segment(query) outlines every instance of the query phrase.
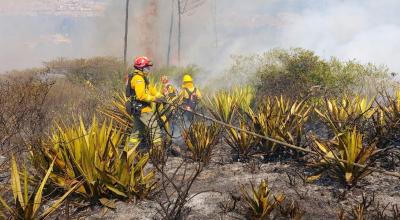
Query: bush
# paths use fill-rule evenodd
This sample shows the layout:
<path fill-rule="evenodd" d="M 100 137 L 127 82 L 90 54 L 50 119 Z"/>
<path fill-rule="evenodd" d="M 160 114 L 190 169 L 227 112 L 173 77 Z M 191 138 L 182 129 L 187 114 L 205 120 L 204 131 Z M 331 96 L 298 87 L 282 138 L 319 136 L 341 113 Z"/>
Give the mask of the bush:
<path fill-rule="evenodd" d="M 31 70 L 14 72 L 0 78 L 0 149 L 13 152 L 24 150 L 24 147 L 33 142 L 37 141 L 38 139 L 48 126 L 48 114 L 49 110 L 46 105 L 46 100 L 54 83 L 53 81 L 44 78 L 40 69 L 33 69 Z"/>
<path fill-rule="evenodd" d="M 383 66 L 376 66 L 372 64 L 368 64 L 364 65 L 352 60 L 344 62 L 334 58 L 328 61 L 322 59 L 312 51 L 298 48 L 288 50 L 280 49 L 274 49 L 261 55 L 243 56 L 238 56 L 234 57 L 234 63 L 223 77 L 229 80 L 232 85 L 252 84 L 256 87 L 258 100 L 266 96 L 278 96 L 282 95 L 287 97 L 296 98 L 308 95 L 313 87 L 318 86 L 328 90 L 331 95 L 339 95 L 345 92 L 351 92 L 372 95 L 390 82 L 390 76 L 387 68 Z"/>
<path fill-rule="evenodd" d="M 65 75 L 69 81 L 79 84 L 83 84 L 90 83 L 97 88 L 104 90 L 117 89 L 124 85 L 123 84 L 124 75 L 123 68 L 123 63 L 120 59 L 113 57 L 93 57 L 95 58 L 81 59 L 70 59 L 60 58 L 49 62 L 45 62 L 45 66 L 50 73 Z"/>

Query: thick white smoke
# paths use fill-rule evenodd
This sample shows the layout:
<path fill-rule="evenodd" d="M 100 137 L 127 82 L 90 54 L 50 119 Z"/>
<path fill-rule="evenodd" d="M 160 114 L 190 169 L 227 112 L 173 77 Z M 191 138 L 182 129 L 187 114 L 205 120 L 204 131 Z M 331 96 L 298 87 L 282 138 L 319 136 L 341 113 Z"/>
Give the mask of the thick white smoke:
<path fill-rule="evenodd" d="M 393 71 L 400 72 L 399 54 L 400 48 L 400 20 L 398 15 L 400 4 L 399 0 L 328 0 L 254 0 L 250 1 L 236 0 L 205 0 L 203 5 L 182 16 L 182 64 L 197 64 L 214 75 L 227 68 L 231 61 L 230 56 L 234 54 L 246 54 L 263 52 L 275 47 L 302 47 L 313 50 L 319 55 L 328 59 L 333 55 L 343 59 L 356 59 L 362 62 L 372 62 L 376 64 L 385 64 Z M 0 71 L 13 68 L 19 68 L 39 65 L 43 61 L 62 56 L 69 57 L 84 57 L 102 55 L 122 56 L 124 11 L 125 0 L 65 0 L 59 1 L 37 0 L 0 0 Z M 143 39 L 152 38 L 156 39 L 153 49 L 160 63 L 166 63 L 168 36 L 172 0 L 154 0 L 157 4 L 157 14 L 149 20 L 156 23 L 149 30 L 143 31 L 143 24 L 150 1 L 142 0 L 131 0 L 131 11 L 129 42 L 129 58 L 145 53 L 147 45 L 143 45 Z M 55 12 L 48 8 L 39 10 L 33 13 L 32 2 L 61 2 L 70 4 L 65 11 L 56 6 Z M 172 61 L 176 63 L 177 55 L 177 14 L 175 13 L 174 31 L 172 45 Z M 81 3 L 83 10 L 77 12 L 76 7 Z"/>

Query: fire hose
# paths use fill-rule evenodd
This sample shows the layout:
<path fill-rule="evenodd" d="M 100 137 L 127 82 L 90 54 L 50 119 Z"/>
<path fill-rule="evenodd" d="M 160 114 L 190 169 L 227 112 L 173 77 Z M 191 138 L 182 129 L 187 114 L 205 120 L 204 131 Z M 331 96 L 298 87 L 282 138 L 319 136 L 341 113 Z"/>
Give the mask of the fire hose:
<path fill-rule="evenodd" d="M 243 129 L 233 125 L 211 117 L 205 115 L 194 111 L 190 109 L 183 108 L 182 106 L 171 103 L 165 103 L 179 109 L 180 109 L 184 111 L 189 112 L 193 114 L 206 120 L 211 121 L 224 127 L 234 129 L 238 131 L 243 132 L 256 137 L 269 141 L 276 143 L 279 145 L 285 146 L 289 148 L 318 156 L 320 156 L 321 155 L 317 152 L 307 149 L 288 143 L 279 140 L 263 135 L 250 131 Z M 365 165 L 357 163 L 352 163 L 352 165 L 360 168 L 367 169 L 368 169 L 374 172 L 380 173 L 391 176 L 400 178 L 400 173 L 388 171 L 384 169 L 373 167 L 368 167 Z M 338 158 L 335 156 L 337 158 L 323 158 L 326 160 L 335 160 L 344 163 L 348 163 L 348 161 Z"/>

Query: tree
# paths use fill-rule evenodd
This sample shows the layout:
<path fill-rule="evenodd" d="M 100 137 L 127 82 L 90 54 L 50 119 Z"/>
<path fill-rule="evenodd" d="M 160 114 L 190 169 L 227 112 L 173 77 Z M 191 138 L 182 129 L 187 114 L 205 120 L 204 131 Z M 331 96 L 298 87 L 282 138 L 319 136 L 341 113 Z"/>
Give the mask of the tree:
<path fill-rule="evenodd" d="M 129 6 L 130 0 L 126 0 L 126 6 L 125 27 L 124 44 L 124 68 L 126 68 L 127 52 L 127 44 L 128 30 L 128 26 L 129 10 Z"/>
<path fill-rule="evenodd" d="M 173 30 L 174 14 L 174 0 L 171 0 L 171 14 L 170 21 L 169 38 L 168 44 L 167 57 L 167 66 L 169 66 L 170 62 L 171 45 L 172 35 Z"/>
<path fill-rule="evenodd" d="M 181 57 L 181 36 L 182 32 L 181 29 L 181 25 L 182 15 L 187 14 L 193 11 L 205 3 L 206 0 L 179 0 L 177 1 L 178 11 L 178 65 L 180 65 Z"/>

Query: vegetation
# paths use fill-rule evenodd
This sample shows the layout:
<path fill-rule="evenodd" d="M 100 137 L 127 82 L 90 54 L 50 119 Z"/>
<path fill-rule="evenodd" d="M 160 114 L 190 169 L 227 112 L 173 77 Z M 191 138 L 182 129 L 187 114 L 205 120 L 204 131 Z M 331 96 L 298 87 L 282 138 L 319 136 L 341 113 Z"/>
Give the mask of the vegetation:
<path fill-rule="evenodd" d="M 213 169 L 218 166 L 241 165 L 245 168 L 253 166 L 251 161 L 256 161 L 259 169 L 267 164 L 251 156 L 261 153 L 269 158 L 291 158 L 286 161 L 288 166 L 302 171 L 303 162 L 310 164 L 314 175 L 307 178 L 310 167 L 305 167 L 307 172 L 299 174 L 304 182 L 310 183 L 324 174 L 330 178 L 326 185 L 338 180 L 349 190 L 354 186 L 364 187 L 359 182 L 373 171 L 369 168 L 386 165 L 377 162 L 392 160 L 390 169 L 397 173 L 400 158 L 396 152 L 396 144 L 399 138 L 400 94 L 393 85 L 386 68 L 360 64 L 355 61 L 323 60 L 311 51 L 300 49 L 283 50 L 275 49 L 259 56 L 236 57 L 233 66 L 225 76 L 228 88 L 215 87 L 210 90 L 202 104 L 209 110 L 206 115 L 234 126 L 223 127 L 196 116 L 192 124 L 180 132 L 192 160 L 187 160 L 181 150 L 179 141 L 171 145 L 170 139 L 166 138 L 162 146 L 154 146 L 147 152 L 126 146 L 125 139 L 132 126 L 132 117 L 125 112 L 126 97 L 121 92 L 124 74 L 120 60 L 112 57 L 101 57 L 86 59 L 60 59 L 45 63 L 45 68 L 13 72 L 0 78 L 0 151 L 6 158 L 1 165 L 0 185 L 7 179 L 8 163 L 11 168 L 11 192 L 2 191 L 3 217 L 26 218 L 44 218 L 57 210 L 64 212 L 61 205 L 67 197 L 115 208 L 115 200 L 148 199 L 157 201 L 158 218 L 170 219 L 183 218 L 190 210 L 188 202 L 203 192 L 201 188 L 193 187 L 196 180 L 212 176 L 206 171 L 204 177 L 199 174 L 205 169 Z M 229 212 L 234 211 L 236 202 L 242 199 L 249 218 L 261 219 L 270 218 L 274 212 L 291 219 L 300 219 L 305 213 L 296 201 L 285 202 L 283 195 L 273 195 L 264 179 L 258 186 L 251 185 L 250 193 L 241 185 L 241 195 L 232 195 L 234 205 Z M 166 74 L 174 82 L 180 84 L 182 75 L 187 72 L 198 78 L 202 70 L 195 66 L 182 67 L 163 67 L 156 70 L 151 79 L 160 88 L 159 77 Z M 177 106 L 182 100 L 179 96 L 172 105 L 157 105 L 158 116 L 162 116 L 162 121 L 178 119 L 169 116 L 177 113 Z M 246 130 L 286 143 L 302 147 L 306 153 L 302 153 L 250 134 Z M 361 207 L 341 214 L 357 218 L 365 214 Z M 53 188 L 60 197 L 55 200 L 45 201 L 41 199 Z M 20 162 L 28 157 L 33 165 L 19 170 Z M 307 199 L 306 190 L 295 190 L 301 200 Z M 221 138 L 225 141 L 218 150 L 218 156 L 213 150 Z M 393 216 L 398 216 L 398 207 L 393 203 Z M 171 160 L 170 153 L 178 147 L 177 152 Z M 383 211 L 373 216 L 385 216 Z M 70 115 L 80 115 L 78 120 Z M 18 155 L 17 159 L 12 158 L 11 154 Z M 239 158 L 240 163 L 235 163 L 235 158 Z M 164 130 L 170 130 L 167 123 Z"/>
<path fill-rule="evenodd" d="M 325 106 L 324 110 L 315 109 L 315 110 L 322 120 L 336 133 L 344 132 L 350 128 L 357 126 L 365 126 L 374 114 L 376 110 L 372 105 L 375 100 L 373 99 L 369 100 L 366 98 L 362 98 L 358 96 L 352 97 L 347 96 L 338 101 L 334 99 L 325 99 Z"/>
<path fill-rule="evenodd" d="M 400 90 L 397 90 L 393 97 L 386 92 L 381 94 L 383 101 L 379 102 L 377 100 L 377 113 L 373 117 L 373 122 L 376 132 L 380 147 L 383 148 L 386 146 L 391 144 L 394 140 L 398 140 L 400 136 L 399 130 L 400 120 Z"/>
<path fill-rule="evenodd" d="M 122 145 L 122 133 L 118 130 L 114 129 L 112 123 L 107 123 L 99 124 L 94 117 L 91 126 L 87 129 L 82 120 L 77 124 L 69 127 L 64 125 L 57 125 L 49 139 L 42 144 L 41 152 L 33 152 L 34 161 L 41 161 L 40 166 L 47 167 L 46 164 L 54 158 L 56 158 L 54 164 L 55 168 L 54 172 L 50 176 L 50 180 L 59 186 L 68 189 L 70 188 L 71 182 L 78 180 L 83 182 L 81 186 L 75 191 L 91 201 L 100 201 L 103 205 L 110 206 L 110 202 L 106 198 L 120 197 L 121 198 L 145 198 L 154 187 L 154 171 L 148 171 L 145 174 L 145 167 L 149 159 L 149 154 L 140 155 L 136 150 L 136 147 L 130 149 Z M 38 158 L 43 155 L 45 158 Z"/>
<path fill-rule="evenodd" d="M 363 95 L 372 95 L 386 86 L 393 85 L 390 81 L 391 77 L 387 68 L 383 66 L 375 66 L 372 64 L 361 64 L 354 60 L 344 62 L 334 58 L 330 60 L 323 60 L 312 51 L 299 48 L 295 48 L 288 50 L 277 48 L 262 54 L 247 56 L 235 56 L 232 65 L 223 77 L 223 80 L 231 85 L 237 85 L 250 84 L 254 85 L 258 99 L 267 96 L 278 96 L 283 95 L 286 97 L 297 98 L 309 95 L 310 88 L 317 86 L 324 88 L 333 96 L 339 96 L 345 93 L 353 93 Z"/>
<path fill-rule="evenodd" d="M 251 109 L 247 112 L 250 117 L 256 132 L 265 136 L 281 141 L 298 146 L 302 145 L 302 139 L 304 136 L 304 125 L 308 120 L 311 109 L 304 100 L 291 102 L 290 99 L 285 99 L 282 97 L 267 98 L 264 104 L 260 108 L 259 113 L 254 113 Z M 274 153 L 278 148 L 276 143 L 271 141 L 263 140 L 261 146 L 264 152 L 268 154 Z M 283 148 L 279 148 L 281 153 Z"/>
<path fill-rule="evenodd" d="M 219 126 L 212 123 L 208 125 L 205 121 L 198 121 L 192 123 L 187 129 L 183 131 L 182 135 L 185 142 L 189 150 L 190 150 L 192 159 L 196 161 L 200 161 L 206 163 L 210 161 L 212 153 L 213 148 L 218 142 L 218 138 L 220 130 Z"/>
<path fill-rule="evenodd" d="M 107 103 L 107 105 L 102 108 L 99 109 L 100 112 L 109 118 L 116 122 L 121 126 L 123 130 L 126 130 L 131 126 L 132 122 L 132 118 L 127 112 L 125 106 L 125 104 L 128 100 L 126 96 L 121 92 L 117 93 L 115 93 L 114 98 L 111 102 L 112 103 Z"/>
<path fill-rule="evenodd" d="M 268 216 L 270 216 L 271 212 L 281 204 L 285 200 L 285 196 L 281 194 L 277 195 L 273 195 L 271 191 L 268 187 L 267 180 L 262 180 L 256 189 L 251 182 L 251 191 L 252 192 L 248 193 L 243 185 L 241 187 L 241 192 L 247 207 L 250 213 L 250 217 L 253 219 L 267 219 Z"/>
<path fill-rule="evenodd" d="M 15 219 L 43 219 L 47 217 L 59 208 L 66 198 L 70 194 L 79 187 L 80 184 L 77 182 L 73 183 L 68 191 L 47 208 L 43 210 L 43 206 L 42 199 L 43 195 L 45 186 L 53 170 L 54 160 L 50 165 L 45 175 L 37 186 L 34 187 L 34 191 L 30 193 L 30 189 L 29 184 L 31 180 L 31 176 L 29 176 L 26 166 L 25 165 L 21 173 L 18 167 L 16 160 L 13 155 L 11 161 L 11 181 L 10 181 L 15 207 L 11 207 L 6 203 L 4 199 L 0 197 L 1 206 L 4 210 L 8 211 L 11 216 Z M 5 214 L 0 211 L 0 215 L 4 218 L 6 218 Z M 23 182 L 21 187 L 21 178 Z"/>
<path fill-rule="evenodd" d="M 21 151 L 24 145 L 31 143 L 36 142 L 41 134 L 47 130 L 49 123 L 46 122 L 51 118 L 49 110 L 51 109 L 46 109 L 47 100 L 50 92 L 53 88 L 54 83 L 50 80 L 41 80 L 39 77 L 42 73 L 33 70 L 18 74 L 26 74 L 23 78 L 17 75 L 0 77 L 0 148 L 6 152 L 15 153 Z"/>
<path fill-rule="evenodd" d="M 225 140 L 228 145 L 233 149 L 237 156 L 241 161 L 245 161 L 249 159 L 249 158 L 252 154 L 256 153 L 256 149 L 255 148 L 259 143 L 259 138 L 247 133 L 243 131 L 239 131 L 233 128 L 226 128 L 227 131 L 225 136 Z M 252 125 L 247 125 L 244 121 L 240 121 L 240 128 L 244 130 L 253 131 L 254 131 L 254 128 L 250 126 Z"/>
<path fill-rule="evenodd" d="M 237 99 L 233 95 L 226 91 L 220 91 L 210 98 L 208 98 L 209 105 L 210 107 L 209 109 L 212 115 L 217 119 L 222 121 L 226 123 L 231 123 L 234 116 L 234 114 L 237 109 Z"/>
<path fill-rule="evenodd" d="M 65 75 L 69 81 L 78 84 L 86 84 L 90 83 L 95 87 L 101 89 L 116 89 L 121 88 L 122 80 L 124 75 L 122 67 L 122 61 L 116 58 L 112 57 L 93 57 L 95 58 L 83 59 L 69 59 L 61 58 L 51 61 L 45 63 L 45 68 L 49 70 L 50 73 L 55 72 L 53 73 L 61 74 Z"/>
<path fill-rule="evenodd" d="M 376 145 L 365 146 L 363 143 L 363 136 L 355 128 L 351 131 L 337 134 L 334 140 L 324 143 L 321 141 L 314 139 L 315 144 L 314 149 L 322 155 L 323 159 L 314 164 L 317 168 L 322 169 L 321 172 L 327 170 L 335 178 L 339 179 L 349 187 L 354 186 L 358 180 L 371 173 L 368 167 L 371 166 L 371 159 L 376 152 Z M 356 163 L 366 166 L 362 168 L 354 165 Z"/>

